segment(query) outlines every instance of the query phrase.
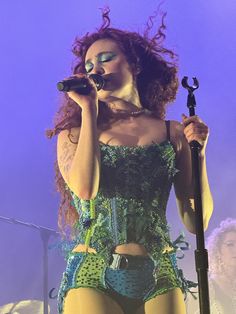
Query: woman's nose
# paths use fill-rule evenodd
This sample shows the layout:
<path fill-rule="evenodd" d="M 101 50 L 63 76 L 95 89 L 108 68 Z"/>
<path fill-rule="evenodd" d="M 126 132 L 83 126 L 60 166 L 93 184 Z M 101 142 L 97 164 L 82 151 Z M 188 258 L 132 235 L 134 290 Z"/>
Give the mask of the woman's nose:
<path fill-rule="evenodd" d="M 95 63 L 94 69 L 93 67 L 92 73 L 97 74 L 103 75 L 105 72 L 105 71 L 101 64 L 97 63 L 96 65 Z"/>

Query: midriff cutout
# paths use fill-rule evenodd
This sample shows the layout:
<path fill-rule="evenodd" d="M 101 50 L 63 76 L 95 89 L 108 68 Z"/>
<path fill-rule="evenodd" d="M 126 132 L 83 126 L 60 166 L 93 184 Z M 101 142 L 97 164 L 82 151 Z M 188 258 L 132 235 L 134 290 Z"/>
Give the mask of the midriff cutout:
<path fill-rule="evenodd" d="M 147 256 L 148 254 L 148 253 L 145 247 L 142 245 L 134 243 L 129 243 L 125 244 L 119 245 L 115 248 L 115 253 L 121 254 L 138 255 Z M 74 248 L 72 252 L 80 252 L 97 253 L 96 250 L 83 244 L 80 244 Z"/>

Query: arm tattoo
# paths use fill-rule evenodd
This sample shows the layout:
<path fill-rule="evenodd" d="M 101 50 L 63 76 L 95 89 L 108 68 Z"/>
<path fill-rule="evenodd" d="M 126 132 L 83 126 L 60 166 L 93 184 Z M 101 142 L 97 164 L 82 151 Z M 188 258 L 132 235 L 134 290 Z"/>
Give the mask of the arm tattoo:
<path fill-rule="evenodd" d="M 72 150 L 72 145 L 69 145 L 68 142 L 64 142 L 62 146 L 62 153 L 60 157 L 60 164 L 62 165 L 63 169 L 64 172 L 67 173 L 69 171 L 71 164 L 72 161 L 74 156 L 75 150 Z"/>

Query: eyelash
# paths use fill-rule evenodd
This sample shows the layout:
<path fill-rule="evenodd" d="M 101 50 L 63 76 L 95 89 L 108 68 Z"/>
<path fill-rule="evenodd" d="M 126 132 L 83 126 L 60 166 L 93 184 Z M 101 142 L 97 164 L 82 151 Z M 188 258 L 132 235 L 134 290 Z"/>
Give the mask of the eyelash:
<path fill-rule="evenodd" d="M 113 59 L 112 55 L 111 57 L 109 57 L 103 60 L 98 61 L 102 63 L 103 63 L 111 61 Z M 92 67 L 87 70 L 86 69 L 86 65 L 85 68 L 86 72 L 88 73 L 91 72 L 94 66 L 91 62 Z"/>
<path fill-rule="evenodd" d="M 107 57 L 106 59 L 98 61 L 103 63 L 106 62 L 111 61 L 113 58 L 114 57 Z"/>

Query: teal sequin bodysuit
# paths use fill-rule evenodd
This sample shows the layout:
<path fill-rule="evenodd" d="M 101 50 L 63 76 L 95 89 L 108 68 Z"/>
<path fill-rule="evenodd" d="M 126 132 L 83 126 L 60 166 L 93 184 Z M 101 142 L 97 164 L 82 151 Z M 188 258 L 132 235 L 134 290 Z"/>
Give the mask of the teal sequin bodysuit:
<path fill-rule="evenodd" d="M 95 249 L 97 253 L 78 252 L 70 251 L 67 257 L 67 266 L 63 275 L 58 295 L 58 313 L 62 314 L 66 295 L 69 290 L 84 287 L 95 289 L 108 295 L 117 302 L 125 314 L 134 314 L 140 305 L 161 294 L 165 293 L 175 288 L 180 288 L 184 294 L 190 287 L 194 287 L 194 283 L 185 279 L 182 270 L 177 267 L 176 253 L 177 249 L 187 249 L 188 245 L 181 234 L 173 243 L 170 239 L 166 216 L 166 207 L 174 177 L 178 171 L 175 165 L 176 156 L 174 148 L 170 141 L 169 124 L 166 120 L 167 134 L 167 139 L 160 144 L 154 143 L 144 146 L 112 146 L 101 143 L 100 147 L 101 155 L 100 183 L 98 192 L 94 200 L 81 200 L 72 192 L 73 203 L 79 215 L 79 219 L 75 227 L 75 238 L 66 249 L 70 250 L 79 244 L 84 244 Z M 149 256 L 133 256 L 125 254 L 128 260 L 127 269 L 122 268 L 114 268 L 114 251 L 117 246 L 125 243 L 135 243 L 143 245 L 146 249 Z M 168 246 L 170 251 L 163 253 Z"/>
<path fill-rule="evenodd" d="M 175 167 L 175 152 L 173 147 L 168 139 L 160 144 L 154 143 L 147 146 L 112 146 L 105 144 L 100 144 L 101 154 L 101 171 L 99 191 L 94 200 L 80 200 L 76 195 L 72 193 L 74 204 L 78 212 L 80 218 L 76 226 L 76 244 L 85 244 L 93 248 L 103 257 L 104 261 L 108 264 L 115 247 L 118 245 L 132 242 L 142 244 L 147 250 L 150 256 L 157 265 L 164 248 L 171 245 L 166 217 L 166 207 L 174 176 L 177 171 Z"/>

